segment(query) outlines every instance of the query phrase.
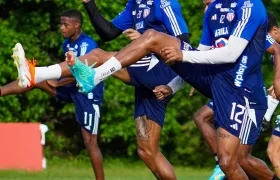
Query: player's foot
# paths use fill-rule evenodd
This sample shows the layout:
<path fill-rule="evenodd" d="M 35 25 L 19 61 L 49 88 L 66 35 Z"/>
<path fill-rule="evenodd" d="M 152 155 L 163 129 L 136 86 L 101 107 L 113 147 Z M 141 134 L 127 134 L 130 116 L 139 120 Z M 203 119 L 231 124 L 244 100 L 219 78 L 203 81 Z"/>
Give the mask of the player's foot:
<path fill-rule="evenodd" d="M 212 174 L 209 179 L 210 180 L 225 180 L 225 178 L 226 180 L 225 175 L 221 169 L 219 165 L 216 165 L 216 166 Z"/>
<path fill-rule="evenodd" d="M 13 53 L 12 58 L 14 59 L 14 63 L 16 66 L 18 71 L 18 75 L 19 85 L 20 86 L 24 88 L 30 87 L 34 86 L 35 82 L 34 80 L 35 72 L 36 61 L 34 59 L 32 62 L 28 60 L 26 60 L 25 55 L 24 49 L 20 43 L 17 43 L 13 49 Z"/>
<path fill-rule="evenodd" d="M 78 59 L 78 58 L 74 56 L 72 52 L 68 52 L 67 54 L 66 61 L 68 65 L 69 69 L 72 73 L 73 75 L 76 79 L 79 89 L 80 92 L 84 93 L 88 93 L 92 91 L 95 87 L 94 81 L 95 71 L 93 67 L 95 64 L 88 66 L 87 60 L 85 60 L 85 64 Z"/>

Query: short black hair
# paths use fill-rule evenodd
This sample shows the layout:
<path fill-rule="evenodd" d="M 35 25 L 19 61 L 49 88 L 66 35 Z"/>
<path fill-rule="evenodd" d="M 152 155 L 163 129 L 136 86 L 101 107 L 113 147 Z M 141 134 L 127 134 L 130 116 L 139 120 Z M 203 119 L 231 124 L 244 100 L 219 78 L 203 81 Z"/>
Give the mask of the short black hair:
<path fill-rule="evenodd" d="M 75 18 L 80 21 L 80 26 L 82 26 L 83 22 L 83 18 L 82 13 L 78 10 L 74 9 L 70 9 L 65 11 L 60 15 L 63 16 L 71 18 Z"/>
<path fill-rule="evenodd" d="M 268 21 L 268 31 L 271 31 L 274 26 L 278 28 L 278 26 L 279 28 L 277 19 L 272 13 L 268 12 L 267 11 Z"/>

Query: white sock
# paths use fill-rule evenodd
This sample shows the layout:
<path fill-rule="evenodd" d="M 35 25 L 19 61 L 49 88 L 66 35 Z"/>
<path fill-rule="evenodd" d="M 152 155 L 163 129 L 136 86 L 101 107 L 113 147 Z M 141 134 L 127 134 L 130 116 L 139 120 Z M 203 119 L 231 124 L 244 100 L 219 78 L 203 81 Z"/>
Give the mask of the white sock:
<path fill-rule="evenodd" d="M 111 57 L 110 59 L 100 66 L 96 68 L 95 67 L 96 72 L 94 80 L 94 84 L 97 84 L 104 80 L 111 75 L 116 72 L 122 69 L 121 63 L 114 57 Z"/>
<path fill-rule="evenodd" d="M 57 79 L 61 77 L 61 75 L 62 71 L 60 65 L 58 64 L 56 64 L 54 65 L 42 67 L 35 67 L 35 83 L 38 83 L 46 80 Z"/>
<path fill-rule="evenodd" d="M 268 108 L 264 117 L 267 121 L 270 121 L 273 114 L 275 110 L 279 103 L 279 102 L 278 100 L 273 98 L 272 96 L 268 95 L 267 99 L 268 101 Z"/>

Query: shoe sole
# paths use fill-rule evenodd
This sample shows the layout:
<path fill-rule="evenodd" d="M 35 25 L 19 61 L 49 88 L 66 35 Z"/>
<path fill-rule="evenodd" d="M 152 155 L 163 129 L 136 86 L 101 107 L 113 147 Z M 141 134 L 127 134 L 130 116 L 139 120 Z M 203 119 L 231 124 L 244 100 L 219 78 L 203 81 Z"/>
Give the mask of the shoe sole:
<path fill-rule="evenodd" d="M 20 51 L 23 51 L 24 52 L 21 44 L 19 43 L 17 43 L 13 49 L 13 53 L 12 58 L 14 59 L 14 63 L 17 69 L 18 73 L 18 78 L 19 82 L 18 85 L 24 88 L 28 87 L 27 86 L 27 82 L 29 81 L 26 77 L 24 71 L 20 68 L 20 66 L 27 62 L 25 62 L 25 58 L 21 58 L 19 54 L 20 54 Z"/>

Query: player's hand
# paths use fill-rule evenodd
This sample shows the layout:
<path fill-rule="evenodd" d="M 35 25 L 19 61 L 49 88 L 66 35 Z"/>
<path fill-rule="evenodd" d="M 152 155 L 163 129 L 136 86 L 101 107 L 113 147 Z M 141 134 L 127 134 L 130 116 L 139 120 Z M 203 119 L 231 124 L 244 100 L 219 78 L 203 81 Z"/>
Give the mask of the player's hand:
<path fill-rule="evenodd" d="M 161 56 L 165 59 L 167 64 L 173 63 L 175 61 L 182 61 L 183 57 L 183 54 L 181 50 L 172 46 L 168 46 L 164 48 L 160 51 Z"/>
<path fill-rule="evenodd" d="M 58 83 L 57 80 L 47 80 L 48 85 L 50 85 L 52 87 L 57 88 L 58 87 Z"/>
<path fill-rule="evenodd" d="M 132 41 L 138 39 L 141 35 L 138 31 L 130 28 L 128 29 L 127 29 L 124 31 L 123 32 L 124 36 L 128 38 Z"/>
<path fill-rule="evenodd" d="M 280 100 L 280 82 L 276 80 L 275 79 L 272 88 L 273 86 L 272 90 L 273 88 L 273 93 L 272 97 L 278 100 Z"/>
<path fill-rule="evenodd" d="M 191 87 L 189 94 L 189 96 L 193 96 L 195 89 L 194 87 Z"/>
<path fill-rule="evenodd" d="M 73 66 L 75 62 L 75 57 L 72 51 L 68 51 L 66 54 L 65 60 L 66 62 L 69 66 Z"/>
<path fill-rule="evenodd" d="M 276 95 L 275 94 L 273 85 L 271 85 L 267 90 L 269 95 L 273 97 L 275 99 L 276 99 Z"/>
<path fill-rule="evenodd" d="M 173 92 L 171 88 L 169 86 L 165 85 L 159 85 L 161 86 L 156 86 L 154 90 L 153 91 L 158 100 L 162 100 L 166 97 L 170 96 Z"/>
<path fill-rule="evenodd" d="M 86 3 L 90 1 L 91 0 L 82 0 L 83 3 Z"/>

